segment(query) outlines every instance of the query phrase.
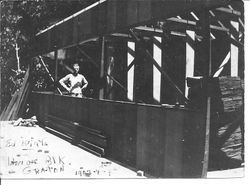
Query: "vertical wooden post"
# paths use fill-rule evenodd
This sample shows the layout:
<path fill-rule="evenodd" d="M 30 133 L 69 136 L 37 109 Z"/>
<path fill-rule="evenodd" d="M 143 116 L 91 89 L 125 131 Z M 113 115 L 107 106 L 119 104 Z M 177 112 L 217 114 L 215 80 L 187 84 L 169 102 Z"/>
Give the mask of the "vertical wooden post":
<path fill-rule="evenodd" d="M 2 107 L 2 88 L 3 90 L 2 86 L 3 88 L 2 83 L 2 79 L 1 81 L 2 77 L 2 67 L 1 66 L 3 65 L 0 65 L 0 113 L 1 115 Z M 1 42 L 1 38 L 0 40 Z"/>
<path fill-rule="evenodd" d="M 201 20 L 201 29 L 203 38 L 202 43 L 203 41 L 203 45 L 202 50 L 205 67 L 204 70 L 204 78 L 208 79 L 212 74 L 212 70 L 211 51 L 211 47 L 210 28 L 210 21 L 208 8 L 207 10 L 206 7 L 202 13 Z M 206 113 L 205 138 L 204 155 L 202 173 L 202 177 L 207 177 L 207 173 L 209 160 L 209 147 L 210 131 L 210 127 L 211 107 L 211 98 L 208 94 L 207 101 Z"/>
<path fill-rule="evenodd" d="M 100 78 L 103 79 L 104 75 L 104 68 L 105 56 L 105 52 L 104 54 L 105 50 L 105 39 L 106 38 L 102 37 L 101 54 L 101 59 L 100 74 Z M 104 87 L 101 87 L 100 91 L 99 92 L 99 99 L 104 99 Z"/>
<path fill-rule="evenodd" d="M 160 103 L 161 101 L 161 72 L 155 67 L 157 66 L 153 66 L 153 96 L 154 100 Z M 161 46 L 162 38 L 160 37 L 154 36 L 153 39 L 153 57 L 156 62 L 157 62 L 160 67 L 162 67 L 162 53 Z"/>
<path fill-rule="evenodd" d="M 56 49 L 54 52 L 55 66 L 55 81 L 59 80 L 58 79 L 58 52 Z"/>
<path fill-rule="evenodd" d="M 237 77 L 238 75 L 238 69 L 239 53 L 239 48 L 235 45 L 232 43 L 231 44 L 231 76 L 233 77 Z M 239 32 L 239 23 L 234 21 L 230 21 L 230 22 L 233 27 L 237 32 L 238 34 Z M 231 38 L 235 40 L 238 40 L 239 34 L 235 35 L 231 34 Z"/>
<path fill-rule="evenodd" d="M 2 67 L 1 66 L 3 65 L 0 65 L 0 113 L 1 111 L 3 106 L 2 101 L 2 93 L 3 89 L 2 80 L 1 81 L 2 77 Z M 1 3 L 3 2 L 0 2 L 0 17 L 2 14 L 2 6 Z M 2 30 L 2 27 L 0 23 L 0 30 Z M 2 37 L 0 37 L 0 43 L 2 43 L 1 40 Z"/>
<path fill-rule="evenodd" d="M 134 66 L 133 66 L 128 70 L 127 75 L 127 98 L 132 101 L 134 100 Z M 130 41 L 128 41 L 127 46 L 128 46 L 127 59 L 127 66 L 129 66 L 133 61 L 135 57 L 134 55 L 135 51 L 135 43 Z"/>
<path fill-rule="evenodd" d="M 187 81 L 187 77 L 193 77 L 194 75 L 194 69 L 195 55 L 195 51 L 193 47 L 194 47 L 195 37 L 195 32 L 190 30 L 186 30 L 186 35 L 187 39 L 186 44 L 186 67 L 185 72 L 186 70 L 185 79 L 185 97 L 189 96 L 188 95 L 188 90 Z"/>

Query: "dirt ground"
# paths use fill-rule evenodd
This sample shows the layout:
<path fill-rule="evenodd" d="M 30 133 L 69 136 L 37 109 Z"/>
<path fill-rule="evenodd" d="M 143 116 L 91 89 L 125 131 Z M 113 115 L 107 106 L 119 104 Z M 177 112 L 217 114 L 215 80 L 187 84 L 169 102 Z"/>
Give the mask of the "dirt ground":
<path fill-rule="evenodd" d="M 6 122 L 1 122 L 1 150 L 0 157 L 1 168 L 0 170 L 2 178 L 143 178 L 139 176 L 138 177 L 136 172 L 122 166 L 104 158 L 101 158 L 87 152 L 47 132 L 43 129 L 37 126 L 32 127 L 18 126 L 14 126 Z"/>

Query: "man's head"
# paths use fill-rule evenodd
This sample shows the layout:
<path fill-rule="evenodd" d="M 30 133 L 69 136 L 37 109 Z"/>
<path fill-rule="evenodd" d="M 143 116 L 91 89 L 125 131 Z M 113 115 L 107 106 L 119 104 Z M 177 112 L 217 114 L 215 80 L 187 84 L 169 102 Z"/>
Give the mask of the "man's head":
<path fill-rule="evenodd" d="M 79 67 L 80 68 L 78 63 L 74 63 L 73 66 L 75 75 L 76 73 L 77 75 L 79 71 Z"/>

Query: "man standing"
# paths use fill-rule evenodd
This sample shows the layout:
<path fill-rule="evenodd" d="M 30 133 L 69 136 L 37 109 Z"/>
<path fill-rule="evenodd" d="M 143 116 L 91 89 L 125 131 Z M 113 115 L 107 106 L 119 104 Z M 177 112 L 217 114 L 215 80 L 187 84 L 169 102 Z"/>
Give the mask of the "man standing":
<path fill-rule="evenodd" d="M 75 97 L 83 97 L 82 92 L 82 90 L 86 88 L 88 84 L 87 80 L 86 79 L 83 75 L 79 74 L 79 67 L 78 63 L 75 63 L 73 64 L 74 72 L 73 74 L 69 74 L 62 78 L 59 82 L 70 94 L 71 95 Z"/>

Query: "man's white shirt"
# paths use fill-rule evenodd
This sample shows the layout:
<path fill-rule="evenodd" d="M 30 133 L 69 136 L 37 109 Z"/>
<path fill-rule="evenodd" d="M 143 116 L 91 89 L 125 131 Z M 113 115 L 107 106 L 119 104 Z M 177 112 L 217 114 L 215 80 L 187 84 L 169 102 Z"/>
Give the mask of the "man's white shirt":
<path fill-rule="evenodd" d="M 87 82 L 87 81 L 83 75 L 79 74 L 78 73 L 75 77 L 73 74 L 69 74 L 65 76 L 62 80 L 64 82 L 69 81 L 70 83 L 70 88 L 72 93 L 77 93 L 75 94 L 82 93 L 81 87 Z M 80 84 L 77 84 L 78 83 Z"/>

